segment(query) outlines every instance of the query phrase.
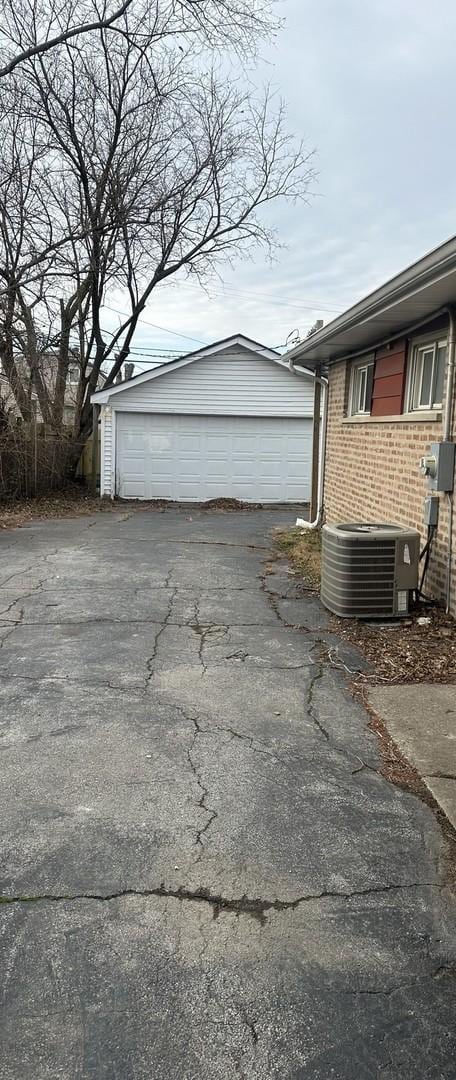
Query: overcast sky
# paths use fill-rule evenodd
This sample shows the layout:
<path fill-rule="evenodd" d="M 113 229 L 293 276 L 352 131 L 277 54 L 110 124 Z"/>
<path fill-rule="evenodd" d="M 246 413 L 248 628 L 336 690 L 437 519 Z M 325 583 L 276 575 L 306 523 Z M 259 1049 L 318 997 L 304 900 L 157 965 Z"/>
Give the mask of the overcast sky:
<path fill-rule="evenodd" d="M 272 81 L 287 102 L 289 127 L 316 149 L 317 193 L 308 205 L 276 210 L 276 220 L 284 247 L 273 268 L 260 256 L 252 263 L 239 262 L 234 270 L 221 268 L 225 287 L 218 280 L 207 294 L 184 281 L 157 290 L 143 318 L 187 337 L 178 337 L 142 323 L 135 342 L 136 347 L 189 350 L 239 331 L 271 347 L 282 345 L 295 327 L 303 337 L 317 317 L 327 321 L 399 270 L 456 232 L 455 44 L 456 38 L 456 4 L 451 0 L 283 0 L 281 7 L 286 24 L 274 48 L 264 50 L 258 78 Z M 108 325 L 113 326 L 117 317 L 111 312 Z"/>

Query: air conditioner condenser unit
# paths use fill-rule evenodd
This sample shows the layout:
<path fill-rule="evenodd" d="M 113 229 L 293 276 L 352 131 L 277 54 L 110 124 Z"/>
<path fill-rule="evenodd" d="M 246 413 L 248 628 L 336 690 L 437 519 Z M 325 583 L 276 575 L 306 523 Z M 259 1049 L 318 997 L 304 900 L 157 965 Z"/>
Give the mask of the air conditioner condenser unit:
<path fill-rule="evenodd" d="M 418 586 L 418 577 L 420 534 L 415 530 L 388 523 L 351 522 L 322 526 L 322 541 L 321 600 L 327 608 L 339 617 L 366 618 L 398 618 L 408 615 L 410 595 Z"/>

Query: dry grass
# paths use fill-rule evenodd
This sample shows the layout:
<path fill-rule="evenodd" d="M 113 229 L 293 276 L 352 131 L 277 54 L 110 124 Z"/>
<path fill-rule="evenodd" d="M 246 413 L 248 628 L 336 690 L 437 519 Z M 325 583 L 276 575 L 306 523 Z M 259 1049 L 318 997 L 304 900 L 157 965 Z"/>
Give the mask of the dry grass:
<path fill-rule="evenodd" d="M 291 564 L 304 578 L 307 586 L 318 590 L 320 584 L 321 568 L 321 533 L 317 530 L 309 531 L 296 527 L 288 529 L 276 529 L 274 535 L 274 539 L 278 548 L 288 559 Z"/>

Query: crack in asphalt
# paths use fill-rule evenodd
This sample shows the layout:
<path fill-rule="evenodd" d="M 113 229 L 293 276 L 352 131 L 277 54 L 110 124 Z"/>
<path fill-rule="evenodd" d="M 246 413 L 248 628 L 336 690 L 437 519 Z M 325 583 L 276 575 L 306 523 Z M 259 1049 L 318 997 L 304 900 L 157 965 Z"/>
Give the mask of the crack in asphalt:
<path fill-rule="evenodd" d="M 250 898 L 246 895 L 236 898 L 225 897 L 220 894 L 213 893 L 207 888 L 202 887 L 192 890 L 183 886 L 173 889 L 162 885 L 149 889 L 126 889 L 110 893 L 96 893 L 88 892 L 68 894 L 58 894 L 46 893 L 38 895 L 0 895 L 0 904 L 29 904 L 45 902 L 73 902 L 83 900 L 90 900 L 104 903 L 131 897 L 175 899 L 180 902 L 185 902 L 208 905 L 212 908 L 214 920 L 224 913 L 232 913 L 237 917 L 245 915 L 259 922 L 262 927 L 266 924 L 268 912 L 280 913 L 295 910 L 304 904 L 334 899 L 348 901 L 353 899 L 423 888 L 431 888 L 441 890 L 442 886 L 437 882 L 420 882 L 394 883 L 344 891 L 330 889 L 301 895 L 291 900 Z"/>
<path fill-rule="evenodd" d="M 202 838 L 208 831 L 214 820 L 218 817 L 218 813 L 214 809 L 207 806 L 206 801 L 209 794 L 209 790 L 203 782 L 200 770 L 194 761 L 193 757 L 197 740 L 200 735 L 205 733 L 199 724 L 199 716 L 187 718 L 194 724 L 194 730 L 191 744 L 187 751 L 187 756 L 191 769 L 201 793 L 198 805 L 208 816 L 207 822 L 200 828 L 196 832 L 195 845 L 201 849 L 198 855 L 197 862 L 201 860 L 204 850 L 204 844 Z"/>
<path fill-rule="evenodd" d="M 354 776 L 365 770 L 379 774 L 379 770 L 366 762 L 357 754 L 340 746 L 333 742 L 331 734 L 319 718 L 315 698 L 315 688 L 318 682 L 323 678 L 325 667 L 325 661 L 321 658 L 317 661 L 311 661 L 315 668 L 315 672 L 311 677 L 308 690 L 307 701 L 307 711 L 309 718 L 315 725 L 322 735 L 330 748 L 347 759 L 352 765 L 355 760 L 359 762 L 358 766 L 352 770 L 351 775 Z M 323 643 L 321 639 L 317 639 L 310 653 L 322 646 Z"/>
<path fill-rule="evenodd" d="M 311 634 L 315 633 L 316 628 L 289 622 L 281 613 L 278 605 L 278 601 L 285 598 L 281 594 L 267 587 L 267 581 L 268 575 L 266 571 L 259 575 L 260 587 L 266 598 L 268 604 L 278 620 L 284 627 L 302 633 Z"/>
<path fill-rule="evenodd" d="M 204 658 L 204 651 L 208 638 L 213 635 L 220 635 L 225 638 L 230 628 L 227 624 L 200 624 L 199 621 L 187 624 L 200 638 L 198 650 L 198 657 L 202 668 L 201 677 L 205 677 L 207 670 L 207 665 Z M 197 608 L 199 619 L 199 605 Z"/>
<path fill-rule="evenodd" d="M 240 1004 L 239 1009 L 241 1018 L 245 1026 L 249 1032 L 254 1049 L 257 1045 L 259 1040 L 258 1032 L 256 1026 L 257 1021 L 249 1016 L 246 1008 L 244 1004 Z"/>
<path fill-rule="evenodd" d="M 425 973 L 415 980 L 411 982 L 404 983 L 382 988 L 356 988 L 342 989 L 338 988 L 333 991 L 338 994 L 353 996 L 384 996 L 388 997 L 394 994 L 415 989 L 415 987 L 422 985 L 423 979 L 440 980 L 442 977 L 449 976 L 456 979 L 456 965 L 452 964 L 439 964 L 435 970 Z"/>
<path fill-rule="evenodd" d="M 0 651 L 2 650 L 6 642 L 17 629 L 17 628 L 21 626 L 24 612 L 24 608 L 20 608 L 20 614 L 19 619 L 11 623 L 9 631 L 2 637 L 0 639 Z"/>
<path fill-rule="evenodd" d="M 161 638 L 169 625 L 174 603 L 177 593 L 177 587 L 172 589 L 169 599 L 167 612 L 164 620 L 155 635 L 152 654 L 146 661 L 146 674 L 144 688 L 146 691 L 152 682 L 155 672 L 155 665 L 158 654 L 159 644 Z M 172 574 L 172 570 L 170 570 L 166 578 L 167 587 L 169 587 L 169 581 Z"/>
<path fill-rule="evenodd" d="M 435 773 L 427 773 L 423 774 L 423 779 L 443 779 L 456 780 L 456 774 L 450 773 L 437 772 Z"/>
<path fill-rule="evenodd" d="M 269 547 L 265 545 L 260 545 L 252 543 L 241 544 L 227 541 L 221 541 L 197 539 L 193 540 L 169 538 L 164 538 L 157 541 L 157 546 L 161 543 L 189 546 L 219 546 L 233 548 L 242 550 L 246 549 L 251 550 L 257 550 L 265 552 L 269 552 Z M 112 538 L 115 540 L 123 538 Z"/>
<path fill-rule="evenodd" d="M 323 736 L 329 745 L 331 741 L 329 732 L 318 718 L 314 697 L 315 693 L 315 687 L 318 681 L 322 680 L 323 674 L 323 665 L 321 662 L 317 663 L 311 661 L 314 665 L 314 671 L 310 679 L 307 697 L 307 714 Z"/>
<path fill-rule="evenodd" d="M 296 664 L 275 664 L 266 658 L 260 657 L 240 649 L 232 653 L 227 655 L 218 663 L 225 663 L 228 661 L 232 661 L 245 663 L 248 660 L 258 663 L 264 664 L 268 670 L 285 671 L 294 671 L 308 669 L 311 661 L 307 660 L 302 663 Z M 233 629 L 240 624 L 230 624 L 229 628 Z"/>
<path fill-rule="evenodd" d="M 217 733 L 225 733 L 230 735 L 232 740 L 236 739 L 247 743 L 249 749 L 253 752 L 270 758 L 287 769 L 287 763 L 275 754 L 272 750 L 262 749 L 258 746 L 253 744 L 260 742 L 255 736 L 248 735 L 237 731 L 231 727 L 224 727 L 215 724 L 203 729 L 204 733 L 209 735 Z"/>

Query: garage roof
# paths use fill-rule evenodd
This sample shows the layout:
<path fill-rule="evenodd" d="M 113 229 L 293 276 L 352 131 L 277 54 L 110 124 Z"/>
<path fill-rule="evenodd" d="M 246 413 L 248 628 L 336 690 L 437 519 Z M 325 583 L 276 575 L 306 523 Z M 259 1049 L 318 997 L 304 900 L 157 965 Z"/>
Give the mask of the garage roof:
<path fill-rule="evenodd" d="M 288 366 L 282 359 L 280 354 L 241 334 L 237 334 L 214 343 L 196 351 L 189 353 L 182 357 L 141 373 L 129 380 L 113 384 L 94 393 L 91 398 L 92 402 L 99 404 L 105 403 L 115 394 L 124 391 L 133 384 L 137 385 L 159 377 L 167 373 L 178 369 L 199 359 L 221 352 L 238 345 L 257 355 L 273 361 L 284 367 Z"/>
<path fill-rule="evenodd" d="M 381 286 L 309 338 L 286 353 L 286 360 L 302 361 L 308 369 L 320 363 L 326 365 L 400 334 L 407 327 L 423 323 L 448 305 L 456 302 L 456 236 L 454 236 Z"/>

